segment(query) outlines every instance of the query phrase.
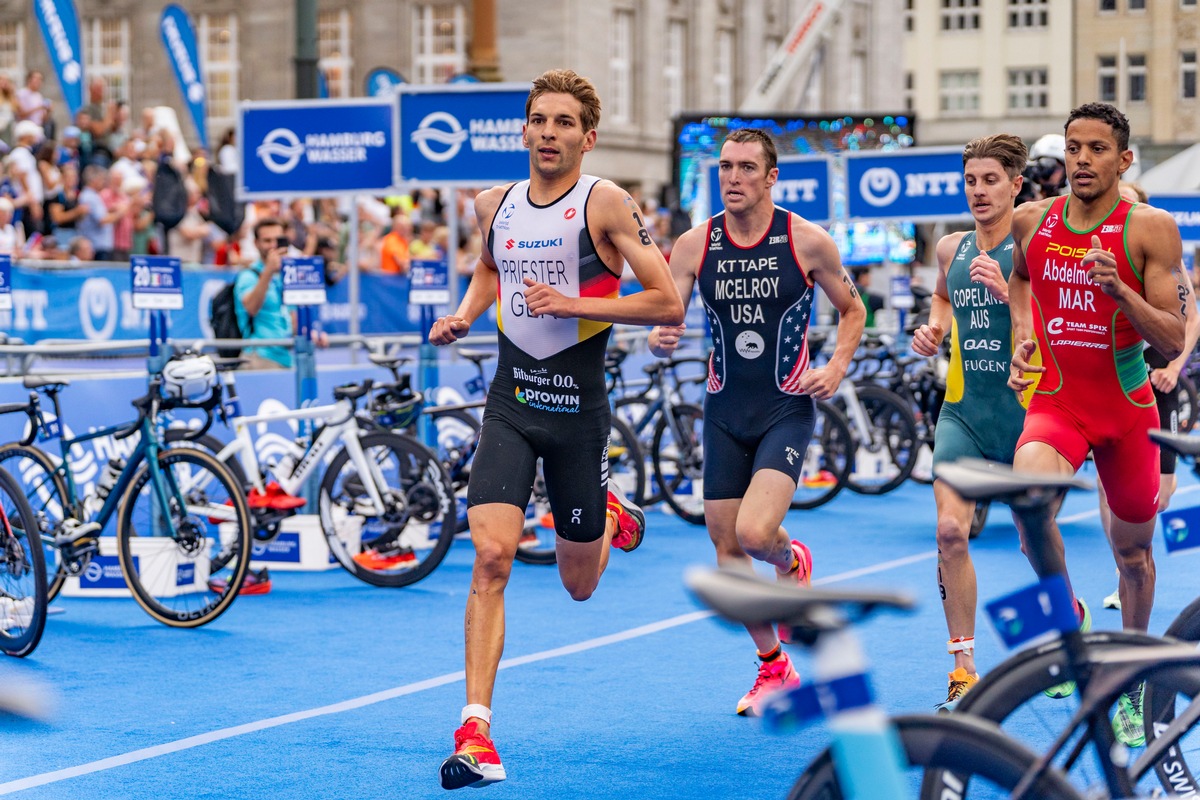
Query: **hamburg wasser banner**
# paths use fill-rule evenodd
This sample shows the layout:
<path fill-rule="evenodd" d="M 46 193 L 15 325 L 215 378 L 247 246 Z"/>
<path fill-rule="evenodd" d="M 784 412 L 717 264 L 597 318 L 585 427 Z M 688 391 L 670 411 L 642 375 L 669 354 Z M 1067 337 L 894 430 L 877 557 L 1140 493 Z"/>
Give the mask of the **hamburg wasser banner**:
<path fill-rule="evenodd" d="M 183 98 L 188 108 L 197 133 L 199 143 L 203 148 L 208 149 L 206 114 L 206 94 L 194 29 L 186 11 L 173 3 L 164 8 L 160 20 L 160 30 L 164 46 L 174 71 Z"/>
<path fill-rule="evenodd" d="M 82 105 L 82 58 L 78 17 L 72 0 L 34 0 L 35 13 L 72 120 Z"/>

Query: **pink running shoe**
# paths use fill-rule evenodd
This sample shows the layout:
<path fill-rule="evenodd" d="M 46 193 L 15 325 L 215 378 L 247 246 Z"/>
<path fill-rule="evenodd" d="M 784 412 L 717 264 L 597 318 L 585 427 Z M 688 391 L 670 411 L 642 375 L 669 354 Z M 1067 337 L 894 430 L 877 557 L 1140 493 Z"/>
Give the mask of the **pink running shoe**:
<path fill-rule="evenodd" d="M 455 752 L 443 762 L 440 768 L 440 781 L 444 789 L 452 790 L 469 786 L 478 788 L 507 779 L 506 775 L 492 739 L 479 733 L 479 723 L 474 720 L 469 720 L 454 733 Z"/>
<path fill-rule="evenodd" d="M 761 663 L 753 687 L 737 703 L 737 714 L 744 716 L 760 716 L 762 705 L 769 696 L 775 692 L 800 686 L 800 678 L 787 654 L 782 652 L 774 661 Z"/>
<path fill-rule="evenodd" d="M 799 565 L 795 572 L 784 574 L 777 574 L 778 581 L 787 583 L 794 581 L 802 587 L 811 587 L 812 571 L 813 566 L 811 553 L 808 547 L 798 540 L 791 540 L 791 547 Z M 789 633 L 785 626 L 780 625 L 778 629 L 778 635 L 781 643 L 787 644 L 791 642 Z"/>

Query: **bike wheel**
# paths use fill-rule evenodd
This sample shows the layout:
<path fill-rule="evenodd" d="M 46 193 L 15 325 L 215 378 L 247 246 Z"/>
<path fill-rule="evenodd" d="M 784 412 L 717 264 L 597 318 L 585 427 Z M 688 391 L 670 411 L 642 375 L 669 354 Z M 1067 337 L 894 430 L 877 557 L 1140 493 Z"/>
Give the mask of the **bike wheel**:
<path fill-rule="evenodd" d="M 0 467 L 0 650 L 12 656 L 23 657 L 33 652 L 42 638 L 49 603 L 43 550 L 37 516 L 28 503 L 22 486 L 5 470 Z"/>
<path fill-rule="evenodd" d="M 416 583 L 431 573 L 443 559 L 456 533 L 456 506 L 454 492 L 444 466 L 433 451 L 409 437 L 384 432 L 367 434 L 359 439 L 370 475 L 362 475 L 345 447 L 333 459 L 322 478 L 317 505 L 323 531 L 334 558 L 354 576 L 375 586 L 400 587 Z M 382 514 L 374 504 L 370 496 L 372 486 L 382 500 Z"/>
<path fill-rule="evenodd" d="M 38 447 L 10 444 L 0 448 L 0 464 L 19 485 L 34 514 L 37 530 L 43 546 L 42 559 L 46 573 L 48 601 L 53 601 L 60 592 L 68 574 L 68 568 L 54 544 L 54 532 L 68 514 L 67 489 L 53 459 Z"/>
<path fill-rule="evenodd" d="M 704 525 L 703 486 L 703 456 L 702 439 L 703 411 L 700 407 L 689 404 L 672 405 L 674 424 L 669 424 L 665 415 L 657 424 L 653 440 L 652 457 L 655 477 L 663 490 L 664 500 L 679 517 L 694 525 Z"/>
<path fill-rule="evenodd" d="M 986 501 L 978 501 L 976 503 L 969 532 L 969 539 L 974 539 L 979 536 L 986 524 L 990 508 L 990 502 Z"/>
<path fill-rule="evenodd" d="M 815 401 L 815 423 L 813 435 L 804 456 L 803 466 L 796 490 L 790 505 L 792 509 L 812 509 L 829 502 L 846 486 L 854 464 L 854 439 L 844 415 L 830 404 L 820 401 Z"/>
<path fill-rule="evenodd" d="M 1196 425 L 1197 413 L 1200 409 L 1200 401 L 1194 381 L 1186 374 L 1180 374 L 1176 389 L 1178 396 L 1178 433 L 1190 433 Z"/>
<path fill-rule="evenodd" d="M 639 498 L 630 497 L 635 503 L 644 508 L 663 501 L 663 494 L 657 480 L 654 476 L 651 455 L 653 451 L 653 436 L 655 427 L 648 417 L 651 413 L 653 401 L 649 400 L 642 396 L 629 396 L 618 400 L 614 403 L 613 412 L 634 434 L 644 461 L 651 465 L 643 465 L 643 473 L 650 479 Z"/>
<path fill-rule="evenodd" d="M 960 701 L 954 713 L 979 717 L 996 723 L 1007 733 L 1038 751 L 1047 750 L 1056 736 L 1066 730 L 1078 705 L 1075 698 L 1057 699 L 1045 696 L 1044 691 L 1064 681 L 1068 668 L 1068 659 L 1061 639 L 1055 639 L 1043 645 L 1018 652 L 984 675 Z M 1095 758 L 1095 745 L 1089 742 L 1079 758 L 1071 758 L 1072 747 L 1091 735 L 1086 730 L 1077 733 L 1055 763 L 1077 789 L 1104 789 L 1106 784 Z M 1165 642 L 1160 638 L 1130 631 L 1103 631 L 1083 634 L 1089 655 L 1096 657 L 1131 647 L 1160 645 Z M 927 777 L 923 798 L 936 800 L 952 789 L 956 797 L 964 795 L 956 788 L 962 779 L 931 772 Z M 1139 792 L 1149 796 L 1151 779 L 1147 777 L 1138 786 Z"/>
<path fill-rule="evenodd" d="M 1170 792 L 1180 797 L 1200 796 L 1200 782 L 1197 778 L 1197 753 L 1200 749 L 1200 732 L 1189 732 L 1182 741 L 1154 766 L 1160 782 Z M 1187 691 L 1171 691 L 1157 682 L 1149 681 L 1146 686 L 1143 701 L 1145 731 L 1147 744 L 1151 743 L 1194 698 L 1196 693 Z M 1165 637 L 1194 643 L 1200 641 L 1200 598 L 1197 598 L 1176 617 L 1166 631 Z"/>
<path fill-rule="evenodd" d="M 252 522 L 244 492 L 230 471 L 210 453 L 191 446 L 160 449 L 155 466 L 143 461 L 121 501 L 117 529 L 117 546 L 122 572 L 135 600 L 153 618 L 171 627 L 193 628 L 209 623 L 225 612 L 235 599 L 245 577 L 251 556 Z M 154 487 L 155 471 L 164 480 L 167 504 L 164 508 Z"/>
<path fill-rule="evenodd" d="M 921 442 L 913 413 L 904 400 L 894 393 L 882 387 L 869 384 L 855 387 L 869 425 L 869 441 L 860 441 L 855 461 L 855 469 L 850 476 L 848 485 L 851 490 L 861 494 L 877 495 L 889 492 L 900 486 L 909 476 L 915 466 Z"/>
<path fill-rule="evenodd" d="M 994 727 L 977 719 L 913 715 L 893 718 L 906 761 L 911 769 L 909 780 L 915 789 L 925 769 L 952 769 L 970 783 L 973 798 L 1007 798 L 1036 761 L 1035 754 Z M 837 775 L 831 750 L 827 748 L 813 760 L 791 789 L 787 800 L 841 800 L 845 795 Z M 1049 772 L 1039 777 L 1029 797 L 1063 800 L 1083 800 L 1081 796 L 1055 772 Z M 942 798 L 957 798 L 962 795 L 950 790 Z M 871 796 L 868 790 L 858 796 Z"/>
<path fill-rule="evenodd" d="M 438 453 L 450 474 L 451 481 L 456 492 L 465 489 L 469 480 L 471 456 L 478 439 L 481 426 L 479 419 L 468 411 L 457 409 L 439 412 L 432 412 L 431 417 L 436 429 Z"/>
<path fill-rule="evenodd" d="M 515 555 L 516 560 L 525 563 L 537 565 L 556 564 L 556 548 L 557 534 L 553 521 L 546 491 L 541 459 L 539 459 L 531 499 L 527 509 L 525 522 Z"/>

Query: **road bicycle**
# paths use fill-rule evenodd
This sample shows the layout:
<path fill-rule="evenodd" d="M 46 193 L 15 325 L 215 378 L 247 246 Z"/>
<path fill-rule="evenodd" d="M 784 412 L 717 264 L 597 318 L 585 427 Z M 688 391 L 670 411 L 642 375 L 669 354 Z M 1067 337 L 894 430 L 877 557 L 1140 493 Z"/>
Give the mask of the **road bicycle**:
<path fill-rule="evenodd" d="M 989 719 L 1024 739 L 1037 735 L 1054 740 L 1038 765 L 1055 765 L 1092 796 L 1119 798 L 1151 795 L 1159 782 L 1170 792 L 1193 797 L 1197 785 L 1191 765 L 1198 735 L 1191 728 L 1200 717 L 1200 703 L 1180 704 L 1180 698 L 1195 698 L 1200 687 L 1200 660 L 1194 646 L 1131 631 L 1083 632 L 1069 625 L 1050 641 L 1022 650 L 984 675 L 961 699 L 953 712 Z M 937 476 L 966 498 L 1000 500 L 1010 504 L 1028 530 L 1037 530 L 1056 509 L 1068 488 L 1091 488 L 1087 481 L 1018 473 L 1006 466 L 971 459 L 939 466 Z M 1137 758 L 1115 740 L 1109 713 L 1121 693 L 1145 681 L 1144 704 L 1148 746 Z M 959 786 L 962 777 L 932 772 L 927 778 L 923 798 L 940 798 L 948 786 Z M 1069 679 L 1076 681 L 1080 704 L 1048 697 L 1045 692 Z M 1191 622 L 1171 626 L 1176 634 L 1189 627 L 1191 635 L 1200 639 L 1200 615 L 1194 602 L 1185 613 Z M 1095 761 L 1081 757 L 1090 750 L 1096 756 Z"/>
<path fill-rule="evenodd" d="M 15 657 L 25 657 L 34 652 L 42 637 L 49 604 L 43 550 L 36 517 L 17 481 L 5 470 L 0 467 L 0 651 Z M 6 410 L 0 407 L 0 415 Z"/>
<path fill-rule="evenodd" d="M 70 382 L 62 378 L 26 377 L 23 385 L 31 391 L 28 403 L 4 406 L 0 411 L 26 413 L 29 427 L 21 441 L 0 447 L 0 465 L 14 475 L 35 516 L 45 555 L 49 598 L 56 596 L 68 578 L 85 576 L 110 580 L 104 559 L 107 539 L 100 534 L 116 516 L 116 548 L 121 577 L 138 604 L 156 620 L 170 626 L 189 628 L 212 622 L 229 608 L 244 580 L 249 562 L 252 530 L 249 511 L 240 484 L 220 462 L 207 453 L 191 448 L 164 447 L 164 411 L 192 407 L 205 413 L 205 424 L 195 433 L 202 434 L 211 423 L 216 395 L 209 386 L 205 400 L 170 395 L 173 384 L 161 375 L 151 375 L 147 393 L 132 402 L 138 416 L 132 423 L 104 427 L 82 435 L 67 435 L 58 395 Z M 95 491 L 84 495 L 72 465 L 84 461 L 83 443 L 108 437 L 114 439 L 114 452 L 127 452 L 101 468 Z M 32 443 L 33 436 L 59 440 L 59 456 L 53 457 Z M 48 399 L 54 414 L 46 415 L 40 395 Z"/>
<path fill-rule="evenodd" d="M 261 527 L 278 522 L 279 512 L 270 497 L 301 497 L 310 479 L 320 478 L 317 494 L 317 512 L 325 540 L 334 559 L 353 576 L 375 586 L 398 587 L 414 584 L 429 575 L 442 562 L 456 531 L 454 497 L 449 478 L 435 453 L 415 439 L 385 431 L 364 429 L 356 412 L 358 401 L 373 392 L 372 380 L 335 387 L 333 404 L 247 415 L 242 413 L 232 362 L 223 362 L 224 416 L 234 435 L 228 445 L 213 437 L 168 430 L 168 441 L 187 438 L 210 452 L 232 472 L 243 493 L 263 499 L 265 510 L 259 515 L 259 540 L 269 540 L 277 529 Z M 312 435 L 278 441 L 282 454 L 266 466 L 259 461 L 252 430 L 263 432 L 269 423 L 316 422 Z M 267 466 L 276 485 L 269 484 L 262 467 Z"/>
<path fill-rule="evenodd" d="M 1034 773 L 1038 756 L 988 721 L 966 716 L 907 715 L 889 718 L 873 699 L 867 659 L 853 627 L 877 610 L 911 608 L 912 599 L 892 593 L 811 589 L 764 580 L 759 576 L 726 569 L 696 569 L 688 571 L 685 582 L 701 601 L 729 621 L 743 625 L 782 624 L 791 630 L 790 640 L 812 650 L 812 682 L 776 693 L 766 701 L 763 714 L 766 725 L 785 732 L 810 719 L 824 717 L 835 741 L 812 760 L 788 793 L 789 800 L 904 800 L 915 797 L 926 770 L 950 770 L 972 785 L 974 797 L 1006 798 L 1031 775 L 1032 796 L 1054 800 L 1083 799 L 1053 768 Z M 951 788 L 942 796 L 943 800 L 960 797 Z"/>

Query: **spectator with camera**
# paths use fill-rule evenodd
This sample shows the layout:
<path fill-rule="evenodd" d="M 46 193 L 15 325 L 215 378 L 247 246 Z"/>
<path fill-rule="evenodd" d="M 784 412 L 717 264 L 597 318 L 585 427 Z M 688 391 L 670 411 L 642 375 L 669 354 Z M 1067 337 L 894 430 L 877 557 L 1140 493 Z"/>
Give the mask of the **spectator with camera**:
<path fill-rule="evenodd" d="M 1065 137 L 1061 134 L 1051 134 L 1040 137 L 1030 149 L 1028 163 L 1022 173 L 1024 180 L 1014 206 L 1063 194 L 1067 187 L 1065 160 Z"/>

